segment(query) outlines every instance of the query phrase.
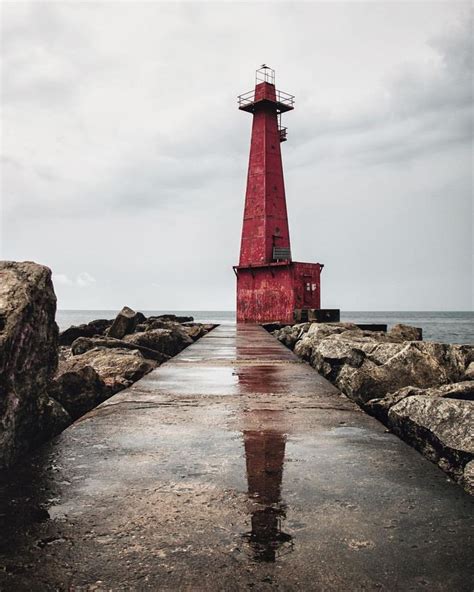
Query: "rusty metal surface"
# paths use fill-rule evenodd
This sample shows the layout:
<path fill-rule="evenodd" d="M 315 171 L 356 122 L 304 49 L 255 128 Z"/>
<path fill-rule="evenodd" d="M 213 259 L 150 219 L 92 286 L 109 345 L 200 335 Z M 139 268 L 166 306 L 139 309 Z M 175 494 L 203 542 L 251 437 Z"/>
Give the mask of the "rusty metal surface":
<path fill-rule="evenodd" d="M 1 591 L 98 590 L 198 590 L 312 590 L 316 591 L 379 590 L 471 591 L 472 577 L 472 500 L 437 468 L 384 429 L 262 329 L 255 326 L 217 328 L 169 362 L 85 416 L 15 470 L 2 475 L 0 511 L 0 587 Z"/>
<path fill-rule="evenodd" d="M 237 321 L 242 322 L 292 322 L 294 309 L 320 309 L 320 274 L 323 266 L 318 263 L 297 263 L 291 261 L 291 249 L 280 141 L 286 138 L 286 129 L 281 126 L 281 111 L 292 109 L 294 97 L 288 95 L 290 103 L 287 109 L 277 100 L 279 93 L 272 82 L 257 79 L 254 92 L 239 96 L 240 109 L 251 112 L 253 116 L 250 151 L 239 263 L 234 269 L 237 276 Z"/>

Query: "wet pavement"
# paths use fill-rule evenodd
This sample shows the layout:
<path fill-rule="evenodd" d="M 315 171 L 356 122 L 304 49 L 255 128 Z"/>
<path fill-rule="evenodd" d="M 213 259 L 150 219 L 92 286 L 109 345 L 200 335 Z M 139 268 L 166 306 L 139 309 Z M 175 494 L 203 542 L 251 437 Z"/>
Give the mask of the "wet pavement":
<path fill-rule="evenodd" d="M 95 590 L 313 590 L 318 591 L 379 590 L 469 591 L 473 589 L 472 499 L 438 469 L 364 413 L 270 335 L 258 326 L 220 326 L 163 366 L 84 417 L 14 470 L 0 476 L 0 591 Z"/>

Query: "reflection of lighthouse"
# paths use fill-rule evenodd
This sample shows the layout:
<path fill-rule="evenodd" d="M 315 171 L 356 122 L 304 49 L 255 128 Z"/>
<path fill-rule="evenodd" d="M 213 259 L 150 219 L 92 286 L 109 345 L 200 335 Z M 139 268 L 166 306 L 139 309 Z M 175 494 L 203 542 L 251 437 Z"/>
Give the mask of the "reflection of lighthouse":
<path fill-rule="evenodd" d="M 257 502 L 260 507 L 252 511 L 251 523 L 252 527 L 251 532 L 246 535 L 254 551 L 254 556 L 257 561 L 273 562 L 276 560 L 277 552 L 285 543 L 289 543 L 292 537 L 281 530 L 281 523 L 285 518 L 285 507 L 281 500 L 281 488 L 286 439 L 285 435 L 279 432 L 262 430 L 264 431 L 243 431 L 244 438 L 249 496 Z M 265 414 L 273 413 L 271 411 L 263 410 Z M 262 412 L 255 411 L 251 413 L 261 414 Z"/>
<path fill-rule="evenodd" d="M 249 497 L 255 505 L 251 512 L 251 531 L 244 535 L 253 551 L 255 561 L 275 562 L 277 556 L 282 554 L 284 545 L 291 550 L 292 537 L 282 531 L 282 523 L 286 517 L 285 511 L 286 507 L 282 500 L 281 495 L 286 440 L 285 425 L 285 415 L 284 411 L 262 408 L 260 393 L 270 393 L 275 391 L 279 384 L 273 364 L 262 364 L 236 365 L 234 373 L 238 377 L 239 387 L 243 395 L 251 395 L 252 408 L 246 408 L 241 417 L 246 460 L 246 466 Z M 236 349 L 237 359 L 246 360 L 249 354 L 247 344 L 243 348 L 239 343 L 239 334 L 248 332 L 248 328 L 237 324 L 237 342 Z"/>

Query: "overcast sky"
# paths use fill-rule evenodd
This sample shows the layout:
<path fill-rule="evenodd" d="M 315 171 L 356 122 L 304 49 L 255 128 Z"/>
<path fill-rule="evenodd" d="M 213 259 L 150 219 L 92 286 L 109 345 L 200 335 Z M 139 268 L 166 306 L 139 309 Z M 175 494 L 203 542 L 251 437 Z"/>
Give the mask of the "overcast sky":
<path fill-rule="evenodd" d="M 64 2 L 2 3 L 2 204 L 1 259 L 34 260 L 52 268 L 60 308 L 115 309 L 125 304 L 138 309 L 234 309 L 235 279 L 232 269 L 238 258 L 252 116 L 238 111 L 235 96 L 252 88 L 255 68 L 264 61 L 276 69 L 276 87 L 296 95 L 296 110 L 284 116 L 290 138 L 282 147 L 294 260 L 325 263 L 322 279 L 322 306 L 354 310 L 471 310 L 473 306 L 472 61 L 472 5 L 468 3 L 409 2 L 215 3 Z"/>

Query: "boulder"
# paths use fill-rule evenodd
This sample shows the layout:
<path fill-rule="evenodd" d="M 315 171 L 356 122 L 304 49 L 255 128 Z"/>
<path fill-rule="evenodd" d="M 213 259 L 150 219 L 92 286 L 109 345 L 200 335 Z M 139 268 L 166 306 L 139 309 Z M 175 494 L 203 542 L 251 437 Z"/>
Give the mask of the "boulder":
<path fill-rule="evenodd" d="M 90 366 L 94 369 L 107 388 L 108 394 L 113 394 L 131 385 L 156 367 L 156 363 L 150 360 L 145 359 L 138 350 L 120 349 L 114 348 L 97 347 L 80 355 L 74 356 L 74 367 L 76 370 L 81 367 Z"/>
<path fill-rule="evenodd" d="M 370 351 L 359 344 L 353 346 L 360 351 L 366 349 L 363 363 L 356 367 L 348 364 L 341 367 L 333 376 L 334 384 L 353 400 L 362 404 L 373 398 L 378 398 L 407 386 L 426 388 L 459 380 L 460 370 L 453 362 L 449 354 L 452 346 L 445 344 L 439 344 L 424 342 L 406 342 L 399 344 L 379 344 Z M 330 364 L 331 360 L 323 359 Z"/>
<path fill-rule="evenodd" d="M 276 331 L 286 326 L 287 326 L 287 324 L 278 322 L 270 322 L 266 323 L 262 323 L 261 326 L 268 332 L 273 334 Z"/>
<path fill-rule="evenodd" d="M 98 347 L 105 348 L 116 348 L 123 349 L 138 350 L 145 358 L 153 360 L 161 364 L 169 359 L 169 356 L 157 350 L 123 340 L 116 339 L 108 337 L 98 337 L 88 338 L 80 337 L 71 345 L 71 351 L 74 356 L 80 355 L 90 350 Z"/>
<path fill-rule="evenodd" d="M 311 323 L 301 323 L 299 324 L 284 326 L 279 329 L 274 330 L 272 334 L 287 347 L 293 350 L 297 342 L 305 335 L 312 325 Z"/>
<path fill-rule="evenodd" d="M 415 395 L 406 397 L 396 404 L 392 406 L 388 413 L 388 424 L 391 430 L 420 451 L 427 457 L 456 479 L 464 481 L 464 468 L 474 459 L 474 402 L 472 401 L 423 395 Z"/>
<path fill-rule="evenodd" d="M 422 330 L 423 329 L 403 324 L 396 324 L 388 331 L 388 335 L 390 339 L 401 341 L 422 341 Z"/>
<path fill-rule="evenodd" d="M 321 341 L 330 336 L 343 333 L 347 331 L 356 332 L 362 332 L 354 323 L 312 323 L 310 324 L 305 324 L 305 330 L 296 333 L 296 342 L 294 346 L 295 353 L 307 361 L 309 361 L 314 350 Z M 285 345 L 287 340 L 283 338 L 284 333 L 277 334 L 273 333 Z M 294 335 L 292 331 L 288 331 L 289 326 L 281 330 L 287 329 L 287 334 Z M 293 340 L 293 336 L 289 339 Z"/>
<path fill-rule="evenodd" d="M 49 394 L 65 408 L 73 420 L 78 418 L 95 407 L 111 395 L 105 384 L 92 366 L 85 365 L 77 362 L 77 358 L 73 357 L 68 360 L 61 363 L 57 374 L 49 388 Z"/>
<path fill-rule="evenodd" d="M 37 398 L 37 403 L 31 411 L 32 415 L 30 420 L 25 423 L 31 423 L 31 427 L 20 431 L 22 437 L 22 441 L 29 443 L 24 450 L 27 450 L 44 442 L 52 438 L 57 435 L 69 426 L 72 422 L 72 418 L 62 405 L 52 397 L 45 393 Z M 30 431 L 33 430 L 33 435 Z M 9 466 L 8 463 L 4 466 Z"/>
<path fill-rule="evenodd" d="M 461 477 L 460 483 L 469 494 L 474 495 L 474 459 L 465 465 L 462 478 Z"/>
<path fill-rule="evenodd" d="M 304 359 L 310 361 L 312 353 L 319 344 L 325 339 L 334 336 L 339 335 L 343 338 L 354 342 L 363 343 L 402 343 L 406 340 L 417 340 L 421 339 L 421 330 L 405 325 L 396 325 L 390 332 L 361 329 L 358 325 L 348 322 L 342 322 L 338 323 L 311 323 L 308 329 L 299 333 L 290 326 L 272 333 L 282 342 L 289 347 L 294 348 L 295 353 Z M 295 325 L 292 327 L 297 327 L 300 325 Z"/>
<path fill-rule="evenodd" d="M 150 330 L 159 329 L 170 329 L 176 326 L 180 326 L 179 324 L 171 321 L 167 321 L 158 319 L 151 317 L 142 323 L 138 324 L 136 328 L 135 327 L 135 332 L 142 332 Z"/>
<path fill-rule="evenodd" d="M 474 382 L 474 362 L 471 362 L 466 369 L 465 374 L 465 378 L 468 380 L 473 380 Z"/>
<path fill-rule="evenodd" d="M 194 341 L 195 341 L 204 336 L 207 332 L 205 328 L 201 325 L 187 326 L 183 325 L 183 328 L 189 337 Z"/>
<path fill-rule="evenodd" d="M 472 462 L 474 449 L 474 385 L 473 379 L 474 346 L 421 342 L 421 329 L 397 324 L 389 333 L 362 330 L 351 323 L 312 324 L 304 333 L 289 326 L 273 332 L 275 336 L 290 347 L 332 382 L 345 394 L 383 422 L 394 432 L 419 450 L 462 484 L 469 491 L 474 491 L 474 466 Z"/>
<path fill-rule="evenodd" d="M 315 349 L 310 352 L 309 360 L 312 366 L 321 374 L 333 382 L 337 380 L 339 374 L 342 368 L 347 365 L 351 368 L 360 368 L 364 362 L 366 355 L 362 348 L 352 341 L 333 339 L 324 339 L 319 343 Z"/>
<path fill-rule="evenodd" d="M 124 340 L 131 344 L 144 347 L 158 351 L 172 357 L 177 354 L 189 345 L 193 343 L 193 339 L 187 334 L 184 328 L 180 326 L 177 326 L 172 329 L 156 329 L 130 335 L 126 336 Z"/>
<path fill-rule="evenodd" d="M 462 381 L 464 382 L 452 383 L 426 389 L 411 386 L 403 388 L 393 393 L 390 393 L 384 397 L 370 400 L 366 403 L 364 407 L 370 414 L 375 416 L 385 424 L 388 424 L 388 413 L 390 408 L 406 397 L 420 395 L 428 396 L 434 398 L 447 398 L 474 401 L 474 383 L 469 381 Z"/>
<path fill-rule="evenodd" d="M 421 395 L 425 393 L 425 390 L 417 387 L 405 387 L 393 393 L 390 393 L 383 397 L 372 399 L 365 403 L 364 408 L 367 412 L 375 417 L 387 426 L 388 423 L 388 413 L 390 408 L 408 396 Z"/>
<path fill-rule="evenodd" d="M 324 376 L 330 380 L 352 399 L 360 404 L 364 404 L 371 399 L 378 398 L 407 386 L 423 388 L 464 380 L 466 369 L 474 353 L 474 347 L 453 345 L 418 341 L 400 341 L 401 338 L 389 333 L 364 331 L 351 324 L 335 323 L 333 324 L 312 324 L 303 336 L 297 340 L 294 350 L 296 354 L 308 361 Z M 286 344 L 295 332 L 291 333 L 288 327 L 277 332 L 280 340 Z M 286 332 L 290 337 L 284 336 L 281 332 Z"/>
<path fill-rule="evenodd" d="M 194 317 L 190 316 L 181 316 L 173 314 L 162 314 L 164 315 L 152 316 L 148 318 L 150 319 L 157 320 L 170 321 L 178 323 L 183 323 L 190 322 L 194 321 Z"/>
<path fill-rule="evenodd" d="M 361 331 L 356 324 L 348 322 L 340 322 L 336 323 L 312 323 L 307 332 L 308 335 L 312 337 L 316 337 L 320 339 L 327 337 L 331 335 L 338 334 L 348 331 Z"/>
<path fill-rule="evenodd" d="M 107 332 L 107 336 L 119 339 L 121 339 L 126 335 L 132 333 L 137 325 L 145 320 L 143 313 L 137 313 L 125 305 L 118 314 Z"/>
<path fill-rule="evenodd" d="M 69 359 L 73 355 L 70 346 L 59 346 L 58 351 L 58 358 L 59 364 Z"/>
<path fill-rule="evenodd" d="M 70 422 L 69 416 L 62 406 L 47 395 L 47 387 L 56 370 L 58 359 L 57 349 L 58 329 L 55 322 L 56 300 L 49 268 L 30 262 L 12 262 L 2 261 L 0 265 L 0 468 L 9 467 L 27 450 L 62 431 Z"/>
<path fill-rule="evenodd" d="M 59 346 L 70 346 L 78 337 L 92 337 L 98 335 L 103 335 L 110 326 L 112 325 L 113 321 L 104 319 L 98 319 L 86 324 L 82 324 L 78 326 L 72 326 L 59 334 Z"/>
<path fill-rule="evenodd" d="M 463 381 L 457 383 L 442 385 L 442 386 L 424 390 L 424 394 L 430 396 L 434 396 L 452 399 L 474 401 L 474 384 L 470 381 Z"/>

